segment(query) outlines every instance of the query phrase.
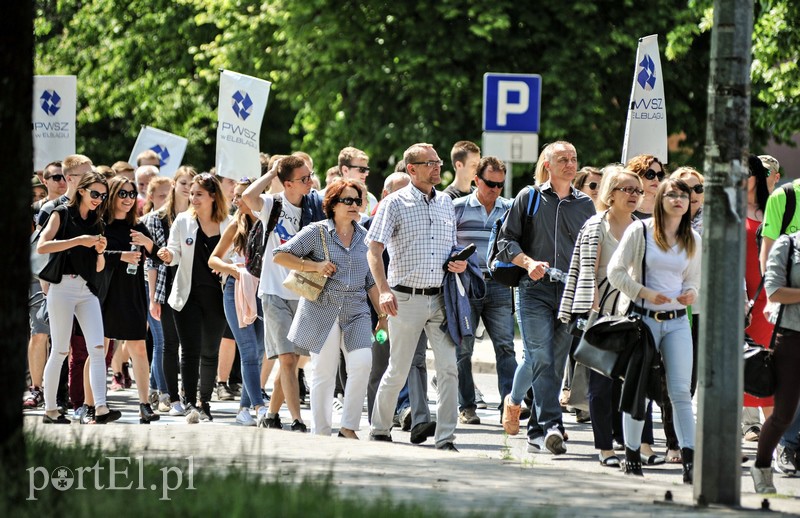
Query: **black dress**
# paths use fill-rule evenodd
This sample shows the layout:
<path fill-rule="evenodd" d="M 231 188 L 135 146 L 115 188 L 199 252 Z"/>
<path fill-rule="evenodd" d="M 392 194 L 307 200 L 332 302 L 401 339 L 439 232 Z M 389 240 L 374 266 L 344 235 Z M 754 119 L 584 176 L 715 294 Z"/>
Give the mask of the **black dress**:
<path fill-rule="evenodd" d="M 145 286 L 144 269 L 145 247 L 140 247 L 142 254 L 136 273 L 131 275 L 126 271 L 129 264 L 122 261 L 120 252 L 131 251 L 131 243 L 130 231 L 135 229 L 151 239 L 151 235 L 143 223 L 138 223 L 132 227 L 124 220 L 115 220 L 107 225 L 105 235 L 107 239 L 106 270 L 108 282 L 107 293 L 103 302 L 103 321 L 106 337 L 121 340 L 145 340 L 147 331 L 148 296 Z M 154 245 L 152 253 L 146 255 L 154 257 L 158 248 Z"/>

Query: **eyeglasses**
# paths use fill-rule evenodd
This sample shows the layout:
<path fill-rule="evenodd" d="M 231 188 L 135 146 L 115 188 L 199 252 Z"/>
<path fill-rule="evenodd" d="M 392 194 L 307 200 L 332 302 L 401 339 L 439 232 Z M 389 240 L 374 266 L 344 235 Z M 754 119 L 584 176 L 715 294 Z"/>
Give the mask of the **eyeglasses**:
<path fill-rule="evenodd" d="M 337 202 L 344 204 L 348 206 L 352 206 L 355 203 L 358 207 L 362 206 L 363 200 L 360 198 L 347 197 L 345 198 L 338 198 Z"/>
<path fill-rule="evenodd" d="M 490 188 L 503 188 L 504 186 L 504 182 L 498 182 L 487 180 L 480 176 L 477 177 Z"/>
<path fill-rule="evenodd" d="M 57 182 L 60 182 L 65 180 L 65 176 L 62 174 L 55 174 L 48 177 L 45 177 L 46 180 L 49 179 L 53 180 Z"/>
<path fill-rule="evenodd" d="M 591 190 L 595 190 L 597 189 L 599 184 L 596 182 L 590 182 L 588 185 L 589 189 Z"/>
<path fill-rule="evenodd" d="M 619 191 L 624 193 L 630 196 L 631 195 L 636 194 L 634 195 L 640 196 L 644 194 L 644 190 L 635 187 L 629 186 L 627 187 L 619 187 L 612 189 L 615 191 Z"/>
<path fill-rule="evenodd" d="M 436 167 L 436 166 L 440 167 L 444 164 L 442 160 L 428 160 L 430 161 L 415 162 L 411 162 L 411 165 L 425 165 L 429 167 Z"/>
<path fill-rule="evenodd" d="M 648 180 L 652 180 L 656 178 L 657 177 L 659 182 L 663 180 L 665 176 L 665 175 L 664 171 L 660 171 L 656 172 L 656 171 L 652 169 L 648 169 L 644 174 L 643 176 Z"/>
<path fill-rule="evenodd" d="M 689 200 L 690 196 L 691 195 L 681 192 L 670 191 L 670 192 L 665 193 L 663 196 L 673 201 L 678 200 Z"/>
<path fill-rule="evenodd" d="M 134 199 L 136 198 L 138 194 L 136 190 L 119 190 L 117 194 L 119 198 L 123 199 L 127 198 Z"/>
<path fill-rule="evenodd" d="M 360 172 L 368 174 L 370 171 L 370 167 L 366 166 L 357 166 L 349 164 L 342 164 L 345 166 L 351 168 L 359 169 L 361 171 Z"/>
<path fill-rule="evenodd" d="M 311 179 L 311 175 L 307 175 L 293 180 L 287 180 L 290 182 L 294 182 L 298 181 L 304 184 L 310 183 Z"/>
<path fill-rule="evenodd" d="M 704 192 L 704 188 L 703 184 L 698 184 L 689 188 L 696 194 L 703 194 Z"/>
<path fill-rule="evenodd" d="M 98 198 L 104 201 L 107 199 L 108 195 L 107 193 L 102 193 L 98 191 L 92 190 L 88 190 L 89 196 L 93 199 L 98 199 Z"/>

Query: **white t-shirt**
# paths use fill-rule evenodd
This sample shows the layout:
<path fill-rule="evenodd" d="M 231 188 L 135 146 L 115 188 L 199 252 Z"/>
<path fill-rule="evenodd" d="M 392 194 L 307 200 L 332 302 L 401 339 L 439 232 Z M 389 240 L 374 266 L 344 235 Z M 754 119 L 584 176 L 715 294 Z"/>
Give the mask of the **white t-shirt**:
<path fill-rule="evenodd" d="M 286 300 L 299 300 L 299 296 L 283 286 L 283 282 L 289 274 L 290 270 L 278 265 L 273 262 L 273 250 L 279 246 L 293 238 L 300 228 L 302 209 L 291 204 L 281 194 L 277 194 L 282 197 L 282 210 L 274 230 L 268 235 L 263 260 L 259 290 L 259 294 L 276 295 Z M 262 224 L 266 227 L 273 204 L 272 195 L 262 194 L 261 198 L 263 202 L 262 211 L 253 213 L 262 221 Z"/>
<path fill-rule="evenodd" d="M 652 229 L 648 229 L 646 256 L 646 287 L 661 293 L 666 296 L 672 298 L 673 302 L 660 305 L 655 305 L 645 300 L 645 308 L 656 311 L 667 311 L 686 308 L 674 299 L 683 292 L 683 275 L 689 265 L 689 259 L 687 253 L 676 244 L 667 251 L 663 251 L 655 242 Z M 635 302 L 641 305 L 641 298 Z"/>

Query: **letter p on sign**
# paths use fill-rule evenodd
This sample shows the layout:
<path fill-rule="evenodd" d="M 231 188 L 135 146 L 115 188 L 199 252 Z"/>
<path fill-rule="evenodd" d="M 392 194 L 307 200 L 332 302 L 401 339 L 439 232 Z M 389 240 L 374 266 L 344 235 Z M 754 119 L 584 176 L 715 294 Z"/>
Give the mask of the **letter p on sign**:
<path fill-rule="evenodd" d="M 541 96 L 541 76 L 533 74 L 516 74 L 486 73 L 484 77 L 483 130 L 490 132 L 538 133 L 539 127 Z"/>

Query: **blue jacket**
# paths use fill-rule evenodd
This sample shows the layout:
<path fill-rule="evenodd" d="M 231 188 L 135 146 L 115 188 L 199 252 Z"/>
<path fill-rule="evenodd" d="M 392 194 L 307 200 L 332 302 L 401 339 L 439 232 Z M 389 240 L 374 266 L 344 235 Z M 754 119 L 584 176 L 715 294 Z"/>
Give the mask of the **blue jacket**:
<path fill-rule="evenodd" d="M 446 313 L 447 317 L 442 327 L 450 336 L 456 346 L 460 345 L 463 337 L 474 336 L 473 325 L 470 320 L 471 312 L 470 299 L 483 299 L 486 294 L 486 287 L 482 271 L 478 263 L 477 257 L 474 253 L 467 260 L 468 265 L 466 270 L 459 274 L 447 271 L 444 276 L 443 287 Z M 459 252 L 463 247 L 455 246 L 453 252 Z M 463 290 L 459 286 L 459 279 Z"/>
<path fill-rule="evenodd" d="M 301 204 L 301 216 L 300 229 L 311 223 L 327 219 L 322 209 L 322 198 L 317 190 L 312 189 L 309 194 L 303 196 Z"/>

